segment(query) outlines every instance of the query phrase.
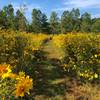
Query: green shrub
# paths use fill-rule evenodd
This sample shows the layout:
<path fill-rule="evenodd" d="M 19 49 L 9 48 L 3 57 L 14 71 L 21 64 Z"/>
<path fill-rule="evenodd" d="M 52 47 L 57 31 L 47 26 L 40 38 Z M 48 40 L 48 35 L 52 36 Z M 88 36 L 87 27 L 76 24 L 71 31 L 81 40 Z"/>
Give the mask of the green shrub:
<path fill-rule="evenodd" d="M 64 66 L 65 70 L 70 74 L 68 75 L 73 75 L 73 77 L 77 76 L 75 77 L 88 80 L 99 80 L 100 78 L 100 35 L 92 34 L 79 34 L 77 35 L 67 35 L 65 41 L 65 43 L 63 47 L 65 54 L 65 56 L 63 60 L 64 64 Z"/>
<path fill-rule="evenodd" d="M 9 64 L 16 67 L 14 67 L 14 68 L 16 72 L 19 72 L 19 70 L 22 70 L 26 72 L 29 72 L 30 69 L 33 70 L 34 62 L 35 62 L 38 60 L 36 59 L 41 59 L 41 57 L 40 57 L 41 55 L 39 57 L 35 55 L 38 53 L 35 51 L 40 51 L 44 42 L 44 40 L 48 37 L 45 35 L 35 35 L 30 33 L 16 32 L 9 30 L 0 30 L 0 63 L 5 63 Z M 35 59 L 35 61 L 33 60 Z"/>

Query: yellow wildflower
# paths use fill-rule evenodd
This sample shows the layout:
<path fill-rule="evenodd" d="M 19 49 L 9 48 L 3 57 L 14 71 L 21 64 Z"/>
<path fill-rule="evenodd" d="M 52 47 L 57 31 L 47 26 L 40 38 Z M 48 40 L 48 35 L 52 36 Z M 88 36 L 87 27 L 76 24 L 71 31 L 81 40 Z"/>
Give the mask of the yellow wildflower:
<path fill-rule="evenodd" d="M 95 56 L 96 59 L 98 55 L 97 54 L 93 55 Z"/>
<path fill-rule="evenodd" d="M 8 74 L 12 72 L 11 67 L 9 65 L 3 64 L 4 65 L 0 65 L 0 76 L 4 78 L 4 77 L 8 76 Z"/>
<path fill-rule="evenodd" d="M 25 78 L 25 72 L 19 72 L 19 74 L 16 78 L 16 80 L 20 80 L 24 78 Z"/>
<path fill-rule="evenodd" d="M 94 76 L 96 78 L 98 78 L 98 74 L 95 73 Z"/>
<path fill-rule="evenodd" d="M 25 76 L 27 77 L 23 77 L 19 79 L 17 84 L 16 85 L 16 90 L 14 92 L 17 97 L 21 96 L 22 97 L 26 94 L 24 93 L 28 93 L 29 95 L 29 90 L 32 89 L 33 82 L 31 78 L 28 77 L 30 76 Z"/>
<path fill-rule="evenodd" d="M 2 100 L 5 100 L 5 97 L 3 95 Z"/>
<path fill-rule="evenodd" d="M 33 51 L 40 50 L 37 48 L 32 48 Z"/>
<path fill-rule="evenodd" d="M 5 78 L 9 78 L 7 77 L 15 79 L 17 78 L 17 74 L 11 73 L 6 73 L 2 75 L 3 80 Z"/>

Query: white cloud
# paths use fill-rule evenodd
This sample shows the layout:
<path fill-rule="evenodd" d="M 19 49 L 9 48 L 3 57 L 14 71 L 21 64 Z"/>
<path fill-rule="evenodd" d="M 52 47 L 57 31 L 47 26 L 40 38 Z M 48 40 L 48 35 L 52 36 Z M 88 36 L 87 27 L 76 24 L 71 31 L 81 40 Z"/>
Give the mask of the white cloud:
<path fill-rule="evenodd" d="M 65 8 L 56 8 L 51 11 L 59 11 L 70 10 L 72 8 L 68 7 L 63 7 Z"/>
<path fill-rule="evenodd" d="M 64 0 L 63 5 L 62 6 L 64 7 L 58 8 L 53 9 L 56 11 L 60 11 L 69 10 L 73 8 L 79 8 L 83 9 L 92 8 L 100 8 L 100 0 Z"/>
<path fill-rule="evenodd" d="M 31 22 L 31 17 L 32 9 L 36 8 L 37 9 L 41 9 L 41 7 L 39 5 L 35 4 L 31 3 L 33 4 L 22 3 L 26 5 L 26 8 L 25 15 L 29 22 Z M 12 4 L 14 9 L 14 13 L 16 13 L 17 10 L 21 8 L 20 7 L 23 5 L 21 3 L 15 2 L 10 3 Z"/>
<path fill-rule="evenodd" d="M 67 5 L 77 8 L 75 7 L 82 8 L 92 8 L 90 7 L 95 8 L 100 8 L 100 0 L 65 0 L 64 5 L 68 6 Z"/>
<path fill-rule="evenodd" d="M 32 9 L 36 8 L 37 9 L 41 9 L 41 7 L 39 5 L 35 4 L 30 4 L 30 5 L 26 3 L 22 3 L 25 5 L 26 11 L 26 12 L 31 13 L 32 11 Z M 19 9 L 20 9 L 20 7 L 24 5 L 18 3 L 12 2 L 14 3 L 10 3 L 13 5 L 15 12 Z"/>

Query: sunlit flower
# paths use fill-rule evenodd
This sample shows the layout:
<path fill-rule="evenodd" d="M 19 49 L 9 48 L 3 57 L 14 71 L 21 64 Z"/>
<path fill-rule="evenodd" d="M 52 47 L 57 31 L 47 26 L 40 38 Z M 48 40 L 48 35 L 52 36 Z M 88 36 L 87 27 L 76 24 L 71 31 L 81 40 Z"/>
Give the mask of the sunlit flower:
<path fill-rule="evenodd" d="M 4 77 L 3 78 L 7 76 L 8 76 L 8 74 L 12 72 L 10 65 L 2 64 L 4 65 L 0 65 L 0 77 Z"/>
<path fill-rule="evenodd" d="M 94 76 L 94 78 L 98 78 L 98 74 L 95 73 Z"/>
<path fill-rule="evenodd" d="M 5 100 L 5 97 L 3 95 L 2 100 Z"/>
<path fill-rule="evenodd" d="M 40 50 L 37 48 L 32 48 L 33 51 Z"/>
<path fill-rule="evenodd" d="M 5 78 L 9 78 L 7 77 L 15 79 L 19 76 L 17 74 L 11 73 L 6 73 L 2 75 L 3 80 Z"/>
<path fill-rule="evenodd" d="M 96 59 L 97 57 L 96 53 L 95 55 L 94 55 Z"/>
<path fill-rule="evenodd" d="M 16 80 L 20 80 L 24 78 L 25 78 L 25 72 L 19 72 L 19 74 L 16 78 Z"/>
<path fill-rule="evenodd" d="M 22 97 L 26 94 L 24 93 L 28 93 L 29 95 L 29 90 L 32 89 L 33 83 L 32 79 L 30 78 L 28 77 L 30 76 L 25 76 L 27 77 L 23 77 L 19 79 L 17 84 L 16 85 L 16 90 L 14 92 L 17 97 L 21 96 Z"/>

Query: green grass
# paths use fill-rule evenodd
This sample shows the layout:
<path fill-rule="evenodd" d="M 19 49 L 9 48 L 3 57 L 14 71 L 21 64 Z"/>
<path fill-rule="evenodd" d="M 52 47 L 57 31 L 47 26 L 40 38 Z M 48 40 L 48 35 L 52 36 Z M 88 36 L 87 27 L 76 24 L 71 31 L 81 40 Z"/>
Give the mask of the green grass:
<path fill-rule="evenodd" d="M 51 58 L 55 59 L 59 59 L 64 55 L 63 51 L 59 48 L 55 48 L 55 45 L 51 42 L 53 41 L 50 41 L 45 45 L 43 50 L 46 52 L 48 52 L 48 53 L 47 57 L 53 59 Z"/>

